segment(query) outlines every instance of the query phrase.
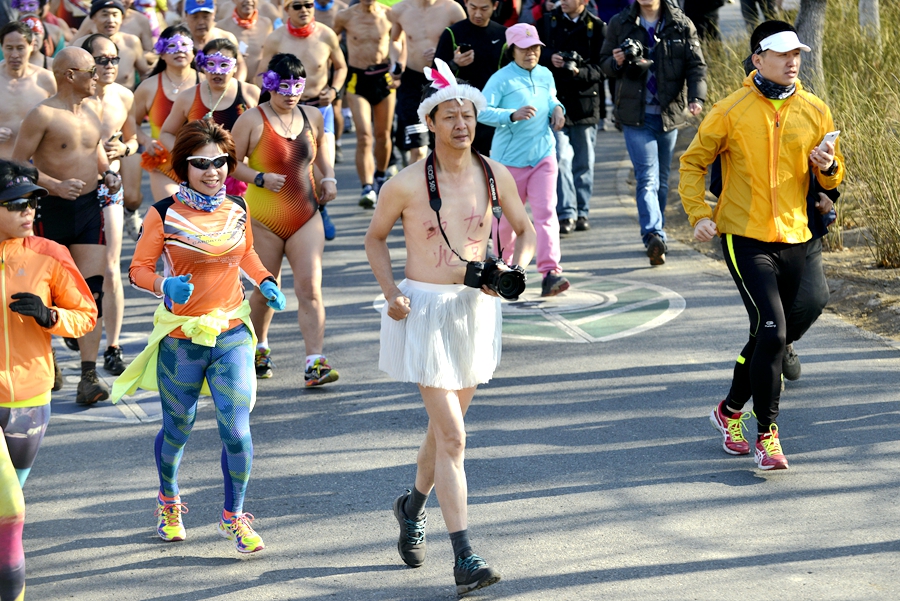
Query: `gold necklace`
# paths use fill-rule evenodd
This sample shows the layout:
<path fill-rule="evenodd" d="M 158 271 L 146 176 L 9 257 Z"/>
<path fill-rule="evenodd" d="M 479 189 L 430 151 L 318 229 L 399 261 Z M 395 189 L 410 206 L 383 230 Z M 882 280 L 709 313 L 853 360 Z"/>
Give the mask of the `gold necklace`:
<path fill-rule="evenodd" d="M 213 114 L 220 103 L 228 91 L 228 85 L 226 85 L 224 90 L 222 94 L 209 112 L 205 114 L 204 119 L 213 119 Z M 211 101 L 213 97 L 210 85 L 207 79 L 207 87 L 210 98 Z"/>
<path fill-rule="evenodd" d="M 285 133 L 285 137 L 291 140 L 296 140 L 298 134 L 292 134 L 292 128 L 295 116 L 295 113 L 293 109 L 291 111 L 291 117 L 290 124 L 286 127 L 280 116 L 270 102 L 269 103 L 270 108 L 278 121 L 281 125 Z"/>

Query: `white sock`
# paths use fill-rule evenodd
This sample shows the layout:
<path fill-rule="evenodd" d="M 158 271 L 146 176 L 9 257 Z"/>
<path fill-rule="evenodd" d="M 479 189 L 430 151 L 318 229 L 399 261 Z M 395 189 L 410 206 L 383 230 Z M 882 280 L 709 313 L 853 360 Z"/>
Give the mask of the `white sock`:
<path fill-rule="evenodd" d="M 325 359 L 324 355 L 316 354 L 312 355 L 308 355 L 306 359 L 306 365 L 307 369 L 311 367 L 315 362 L 316 360 L 320 358 Z"/>
<path fill-rule="evenodd" d="M 270 349 L 267 340 L 260 340 L 257 345 L 257 349 L 266 350 Z"/>

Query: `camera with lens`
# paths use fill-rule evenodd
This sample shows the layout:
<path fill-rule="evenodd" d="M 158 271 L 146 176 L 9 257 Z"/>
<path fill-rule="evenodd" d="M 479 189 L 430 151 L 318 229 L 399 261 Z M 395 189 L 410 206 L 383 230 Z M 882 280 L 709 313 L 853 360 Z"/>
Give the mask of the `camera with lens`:
<path fill-rule="evenodd" d="M 501 258 L 489 257 L 485 262 L 471 261 L 466 264 L 466 271 L 464 279 L 464 285 L 479 289 L 485 286 L 503 298 L 509 300 L 516 300 L 526 288 L 526 275 L 524 269 L 520 266 L 507 266 Z M 509 270 L 502 269 L 502 267 L 509 267 Z"/>
<path fill-rule="evenodd" d="M 623 65 L 625 76 L 631 79 L 639 79 L 646 73 L 653 64 L 652 60 L 645 58 L 645 48 L 641 42 L 632 38 L 628 38 L 619 47 L 625 56 L 625 61 Z"/>
<path fill-rule="evenodd" d="M 560 51 L 557 53 L 561 56 L 564 63 L 562 68 L 573 72 L 583 66 L 585 62 L 583 58 L 575 51 Z"/>

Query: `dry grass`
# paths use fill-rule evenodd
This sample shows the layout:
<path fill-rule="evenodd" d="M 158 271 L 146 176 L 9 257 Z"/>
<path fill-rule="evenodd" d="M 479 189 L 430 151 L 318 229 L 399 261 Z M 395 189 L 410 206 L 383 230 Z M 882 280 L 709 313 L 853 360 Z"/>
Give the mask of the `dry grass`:
<path fill-rule="evenodd" d="M 897 160 L 900 155 L 900 80 L 896 74 L 900 58 L 900 29 L 892 26 L 892 15 L 900 13 L 900 0 L 881 0 L 882 28 L 880 45 L 858 28 L 857 2 L 851 0 L 829 0 L 824 43 L 824 64 L 826 75 L 826 91 L 824 98 L 831 108 L 837 128 L 841 130 L 840 144 L 847 166 L 839 210 L 838 227 L 833 226 L 827 243 L 833 248 L 841 248 L 843 228 L 866 227 L 871 251 L 878 266 L 900 268 L 900 171 Z M 742 63 L 748 52 L 748 39 L 744 37 L 706 48 L 709 67 L 709 100 L 716 101 L 740 86 L 743 72 Z"/>

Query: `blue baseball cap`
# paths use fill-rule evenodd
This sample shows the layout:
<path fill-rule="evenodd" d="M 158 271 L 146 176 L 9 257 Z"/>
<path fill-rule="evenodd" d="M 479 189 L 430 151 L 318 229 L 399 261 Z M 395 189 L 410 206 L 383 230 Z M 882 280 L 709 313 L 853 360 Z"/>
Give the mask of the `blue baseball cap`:
<path fill-rule="evenodd" d="M 185 0 L 185 15 L 191 15 L 200 12 L 209 12 L 214 13 L 215 11 L 214 0 Z"/>

